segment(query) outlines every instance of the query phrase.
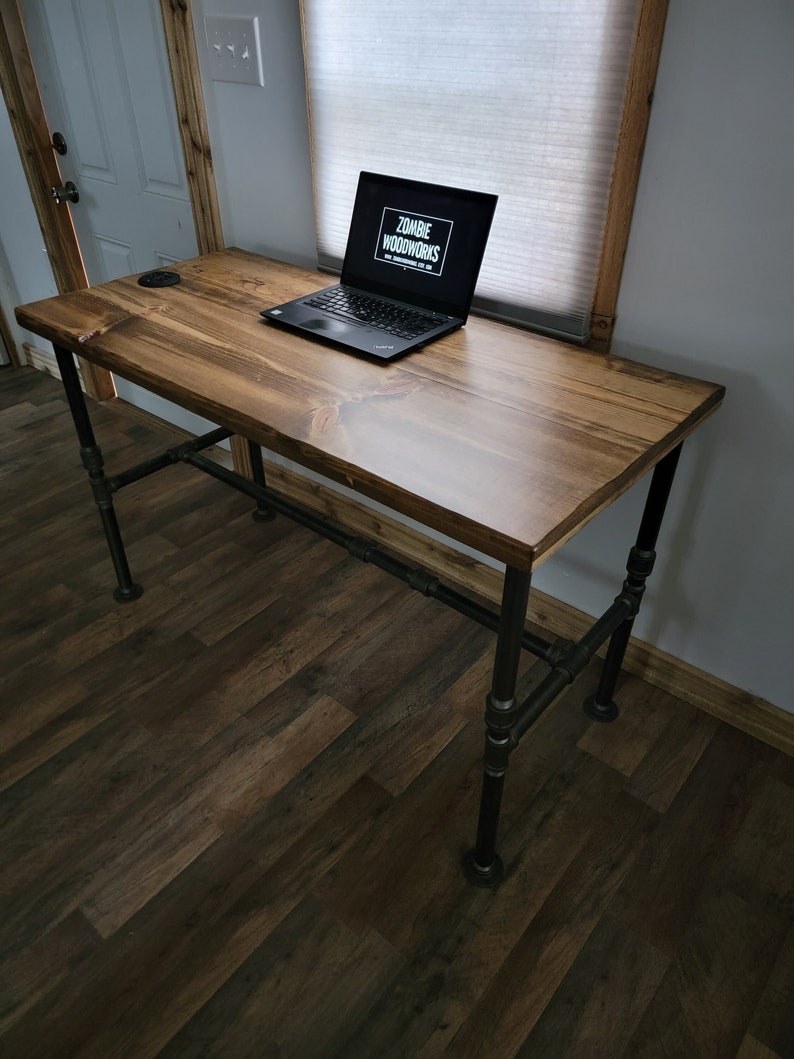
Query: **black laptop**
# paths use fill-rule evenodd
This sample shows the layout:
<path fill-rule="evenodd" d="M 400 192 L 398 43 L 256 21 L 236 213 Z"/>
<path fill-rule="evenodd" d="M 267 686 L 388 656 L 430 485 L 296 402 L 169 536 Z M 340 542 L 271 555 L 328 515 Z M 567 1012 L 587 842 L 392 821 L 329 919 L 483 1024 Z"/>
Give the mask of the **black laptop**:
<path fill-rule="evenodd" d="M 465 325 L 498 197 L 494 195 L 364 172 L 360 174 L 340 283 L 316 293 L 260 312 L 270 322 L 356 352 L 391 361 Z"/>

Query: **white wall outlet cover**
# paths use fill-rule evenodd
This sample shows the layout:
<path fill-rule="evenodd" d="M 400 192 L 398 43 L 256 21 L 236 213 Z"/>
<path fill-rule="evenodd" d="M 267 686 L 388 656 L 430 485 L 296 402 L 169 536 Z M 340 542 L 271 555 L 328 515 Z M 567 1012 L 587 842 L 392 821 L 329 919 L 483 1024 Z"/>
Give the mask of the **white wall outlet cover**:
<path fill-rule="evenodd" d="M 259 33 L 259 20 L 257 16 L 232 15 L 206 15 L 204 19 L 210 75 L 213 80 L 264 86 Z"/>

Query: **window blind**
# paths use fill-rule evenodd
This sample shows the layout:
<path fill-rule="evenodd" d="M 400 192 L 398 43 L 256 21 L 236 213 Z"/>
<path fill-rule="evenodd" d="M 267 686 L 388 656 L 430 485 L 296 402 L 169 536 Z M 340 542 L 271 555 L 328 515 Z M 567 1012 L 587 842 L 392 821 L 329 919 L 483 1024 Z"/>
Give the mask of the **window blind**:
<path fill-rule="evenodd" d="M 322 266 L 340 267 L 360 169 L 497 193 L 499 201 L 478 285 L 476 308 L 583 341 L 587 335 L 639 0 L 405 0 L 389 5 L 373 0 L 301 0 L 313 154 L 318 255 Z"/>

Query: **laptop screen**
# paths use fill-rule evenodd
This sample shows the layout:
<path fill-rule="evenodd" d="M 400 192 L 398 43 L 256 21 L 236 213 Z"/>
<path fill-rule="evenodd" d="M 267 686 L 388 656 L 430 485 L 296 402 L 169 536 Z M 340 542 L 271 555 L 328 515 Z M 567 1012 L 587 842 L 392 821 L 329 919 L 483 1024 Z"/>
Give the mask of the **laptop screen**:
<path fill-rule="evenodd" d="M 424 307 L 429 310 L 466 319 L 476 283 L 497 199 L 494 195 L 362 172 L 360 176 L 341 279 L 343 284 Z"/>

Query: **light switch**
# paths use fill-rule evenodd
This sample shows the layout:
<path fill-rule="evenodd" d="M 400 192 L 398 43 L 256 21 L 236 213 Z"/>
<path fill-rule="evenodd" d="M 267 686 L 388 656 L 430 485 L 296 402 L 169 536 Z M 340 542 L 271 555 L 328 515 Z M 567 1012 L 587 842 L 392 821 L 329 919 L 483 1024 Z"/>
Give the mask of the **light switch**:
<path fill-rule="evenodd" d="M 228 15 L 206 15 L 204 20 L 210 71 L 212 80 L 264 86 L 259 35 L 259 20 L 257 16 Z"/>

